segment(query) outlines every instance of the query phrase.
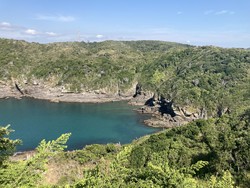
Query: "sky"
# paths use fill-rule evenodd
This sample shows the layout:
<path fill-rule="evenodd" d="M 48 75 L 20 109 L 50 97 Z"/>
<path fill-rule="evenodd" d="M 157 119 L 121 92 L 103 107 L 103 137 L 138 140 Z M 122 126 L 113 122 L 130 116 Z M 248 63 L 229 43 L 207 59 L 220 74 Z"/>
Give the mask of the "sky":
<path fill-rule="evenodd" d="M 84 41 L 86 42 L 110 40 L 158 40 L 176 42 L 194 45 L 211 45 L 225 47 L 231 47 L 250 48 L 250 0 L 0 0 L 0 38 L 10 38 L 42 43 L 73 41 Z"/>

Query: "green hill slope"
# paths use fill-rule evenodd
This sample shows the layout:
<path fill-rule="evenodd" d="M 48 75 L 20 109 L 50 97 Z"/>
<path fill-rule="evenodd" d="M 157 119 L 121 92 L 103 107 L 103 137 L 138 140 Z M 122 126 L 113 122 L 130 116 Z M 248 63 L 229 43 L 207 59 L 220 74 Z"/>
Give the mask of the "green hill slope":
<path fill-rule="evenodd" d="M 59 43 L 45 44 L 29 43 L 22 41 L 17 41 L 4 39 L 0 39 L 0 46 L 1 47 L 0 62 L 1 67 L 0 74 L 0 79 L 5 80 L 13 77 L 22 83 L 23 80 L 40 79 L 47 81 L 52 81 L 54 85 L 68 85 L 72 91 L 77 92 L 88 89 L 98 89 L 106 87 L 111 88 L 115 85 L 119 84 L 120 89 L 125 89 L 131 87 L 133 83 L 137 81 L 137 73 L 139 68 L 157 57 L 163 52 L 176 46 L 183 46 L 179 44 L 154 41 L 125 42 L 107 41 L 99 43 L 69 43 Z M 157 48 L 151 52 L 152 48 Z"/>
<path fill-rule="evenodd" d="M 167 99 L 188 116 L 195 115 L 197 110 L 206 111 L 207 120 L 202 119 L 191 122 L 187 125 L 167 130 L 141 138 L 125 146 L 113 144 L 101 145 L 91 145 L 79 150 L 68 152 L 63 152 L 69 134 L 65 134 L 55 141 L 49 142 L 42 141 L 33 156 L 18 158 L 5 159 L 13 152 L 13 148 L 18 142 L 7 139 L 9 132 L 6 128 L 0 128 L 0 153 L 1 157 L 0 176 L 0 187 L 32 187 L 36 186 L 45 187 L 185 187 L 202 187 L 225 188 L 237 186 L 246 188 L 250 183 L 250 160 L 249 156 L 250 134 L 249 128 L 250 118 L 250 51 L 246 49 L 226 49 L 215 47 L 198 47 L 158 41 L 108 41 L 97 43 L 72 42 L 47 44 L 29 43 L 22 41 L 0 39 L 0 84 L 7 85 L 13 85 L 13 79 L 24 85 L 32 85 L 33 81 L 52 87 L 64 87 L 73 92 L 80 92 L 88 90 L 104 89 L 108 92 L 117 94 L 118 89 L 125 93 L 138 82 L 145 92 L 150 92 Z"/>
<path fill-rule="evenodd" d="M 35 80 L 43 84 L 47 84 L 51 87 L 62 86 L 70 91 L 79 92 L 89 90 L 102 89 L 107 93 L 115 94 L 119 91 L 125 93 L 139 82 L 144 90 L 156 93 L 174 101 L 175 105 L 180 106 L 189 106 L 189 109 L 206 109 L 208 116 L 214 116 L 229 111 L 237 110 L 249 105 L 250 58 L 250 54 L 249 50 L 243 49 L 225 49 L 217 47 L 196 47 L 174 43 L 155 41 L 107 41 L 96 43 L 74 42 L 56 43 L 48 44 L 28 43 L 24 41 L 20 41 L 4 39 L 0 39 L 0 80 L 10 83 L 11 78 L 17 79 L 20 84 L 31 83 Z"/>

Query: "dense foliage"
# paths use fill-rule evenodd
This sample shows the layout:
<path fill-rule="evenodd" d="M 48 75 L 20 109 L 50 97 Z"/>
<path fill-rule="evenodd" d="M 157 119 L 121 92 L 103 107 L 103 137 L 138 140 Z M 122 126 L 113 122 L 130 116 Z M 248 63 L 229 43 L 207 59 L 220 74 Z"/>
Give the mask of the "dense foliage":
<path fill-rule="evenodd" d="M 121 91 L 126 93 L 130 89 L 137 83 L 140 82 L 144 90 L 164 95 L 167 98 L 172 99 L 177 106 L 187 106 L 196 110 L 200 109 L 204 109 L 210 117 L 225 114 L 223 113 L 239 110 L 244 110 L 246 106 L 250 105 L 249 95 L 250 87 L 250 51 L 246 49 L 225 49 L 211 46 L 205 47 L 197 47 L 175 43 L 156 41 L 109 41 L 88 43 L 82 42 L 72 42 L 47 44 L 29 43 L 22 41 L 4 39 L 0 39 L 0 80 L 10 84 L 11 78 L 18 80 L 20 84 L 38 82 L 54 87 L 60 86 L 74 92 L 89 91 L 102 89 L 105 93 L 117 94 Z"/>
<path fill-rule="evenodd" d="M 48 162 L 49 158 L 53 157 L 57 152 L 63 151 L 63 149 L 67 147 L 65 145 L 70 135 L 68 132 L 68 134 L 64 134 L 56 140 L 47 142 L 43 139 L 40 144 L 36 149 L 37 153 L 32 157 L 24 161 L 13 162 L 9 161 L 5 161 L 4 165 L 3 166 L 0 170 L 0 183 L 1 187 L 33 187 L 40 183 L 43 174 L 46 169 L 45 165 Z"/>
<path fill-rule="evenodd" d="M 12 77 L 21 81 L 25 80 L 40 79 L 46 81 L 53 82 L 54 86 L 62 85 L 75 92 L 80 92 L 81 90 L 94 89 L 98 89 L 107 87 L 108 91 L 115 92 L 117 91 L 117 87 L 122 90 L 131 87 L 136 80 L 141 67 L 148 62 L 150 62 L 164 52 L 172 48 L 185 46 L 180 44 L 154 41 L 123 42 L 107 41 L 99 43 L 93 42 L 95 43 L 76 42 L 44 44 L 44 45 L 36 43 L 28 43 L 24 41 L 9 40 L 5 39 L 0 39 L 0 79 L 9 79 Z"/>
<path fill-rule="evenodd" d="M 220 118 L 205 120 L 199 120 L 192 122 L 187 125 L 166 130 L 134 141 L 133 143 L 123 146 L 111 144 L 105 145 L 92 145 L 88 146 L 83 149 L 70 152 L 63 152 L 64 145 L 69 137 L 69 134 L 63 135 L 55 141 L 48 142 L 42 141 L 36 150 L 36 154 L 32 157 L 26 160 L 22 161 L 5 160 L 4 165 L 0 171 L 0 183 L 5 187 L 28 186 L 53 186 L 90 187 L 198 187 L 225 188 L 237 186 L 246 188 L 250 181 L 249 175 L 250 171 L 250 152 L 249 148 L 250 140 L 250 110 L 246 110 L 243 114 L 231 117 L 227 116 L 223 116 Z M 55 174 L 58 176 L 56 182 L 46 182 L 52 163 L 56 164 L 57 168 L 64 173 Z M 78 167 L 78 171 L 73 169 Z M 65 169 L 70 172 L 66 173 Z"/>
<path fill-rule="evenodd" d="M 182 50 L 168 52 L 155 60 L 154 62 L 147 64 L 144 68 L 141 80 L 144 86 L 155 90 L 169 98 L 179 105 L 186 106 L 192 106 L 196 108 L 205 108 L 208 112 L 210 116 L 216 113 L 219 115 L 224 111 L 234 111 L 250 105 L 249 101 L 250 77 L 250 54 L 248 50 L 234 49 L 224 49 L 216 47 L 193 47 Z"/>
<path fill-rule="evenodd" d="M 36 154 L 25 160 L 18 160 L 8 159 L 8 156 L 12 155 L 15 147 L 20 141 L 7 138 L 10 131 L 7 127 L 0 127 L 0 187 L 24 187 L 45 186 L 92 187 L 195 187 L 228 188 L 236 186 L 247 187 L 250 183 L 250 108 L 250 51 L 246 49 L 225 49 L 217 47 L 196 47 L 174 43 L 155 41 L 110 41 L 89 43 L 81 42 L 42 44 L 14 40 L 0 39 L 0 84 L 11 84 L 12 79 L 18 80 L 20 84 L 30 84 L 34 81 L 54 87 L 62 87 L 74 92 L 79 92 L 88 90 L 103 89 L 108 93 L 116 94 L 120 91 L 125 92 L 139 82 L 145 91 L 150 91 L 161 95 L 173 101 L 175 106 L 188 107 L 189 111 L 205 110 L 209 118 L 194 121 L 184 126 L 177 127 L 135 140 L 133 143 L 123 146 L 113 144 L 103 145 L 91 145 L 79 150 L 64 153 L 65 143 L 71 134 L 65 134 L 54 141 L 42 141 L 36 150 Z"/>

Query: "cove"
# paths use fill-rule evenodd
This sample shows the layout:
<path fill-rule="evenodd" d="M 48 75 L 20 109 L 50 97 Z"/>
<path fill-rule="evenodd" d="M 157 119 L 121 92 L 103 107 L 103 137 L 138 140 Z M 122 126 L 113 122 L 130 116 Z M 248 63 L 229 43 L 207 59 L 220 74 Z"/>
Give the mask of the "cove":
<path fill-rule="evenodd" d="M 22 139 L 22 145 L 17 147 L 17 151 L 34 150 L 42 139 L 51 140 L 58 138 L 61 134 L 70 132 L 72 134 L 67 144 L 68 146 L 67 150 L 80 149 L 89 144 L 95 144 L 118 143 L 124 144 L 142 136 L 148 134 L 158 131 L 159 129 L 148 127 L 143 124 L 143 121 L 149 116 L 140 114 L 133 110 L 134 107 L 129 105 L 125 102 L 116 102 L 92 104 L 90 103 L 52 103 L 48 101 L 28 98 L 18 99 L 11 98 L 9 99 L 0 99 L 0 125 L 2 126 L 11 125 L 11 129 L 16 130 L 10 134 L 10 139 Z"/>

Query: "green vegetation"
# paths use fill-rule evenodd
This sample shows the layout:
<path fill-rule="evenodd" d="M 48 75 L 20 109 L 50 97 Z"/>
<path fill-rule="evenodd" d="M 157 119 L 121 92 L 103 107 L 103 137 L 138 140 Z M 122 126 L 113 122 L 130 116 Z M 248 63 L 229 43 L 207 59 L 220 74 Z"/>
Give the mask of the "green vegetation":
<path fill-rule="evenodd" d="M 194 121 L 184 126 L 174 128 L 141 138 L 125 146 L 111 144 L 105 145 L 91 145 L 79 150 L 64 153 L 65 144 L 70 135 L 66 134 L 51 142 L 42 141 L 36 150 L 35 155 L 26 160 L 17 160 L 9 159 L 8 156 L 12 155 L 15 147 L 20 141 L 7 139 L 9 128 L 0 127 L 0 187 L 30 187 L 34 186 L 49 187 L 53 186 L 78 187 L 207 187 L 215 188 L 246 187 L 250 184 L 250 108 L 250 51 L 246 49 L 225 49 L 217 47 L 200 47 L 157 41 L 108 41 L 97 43 L 87 43 L 81 42 L 44 44 L 30 43 L 23 41 L 0 39 L 0 81 L 10 84 L 11 77 L 24 84 L 37 80 L 42 84 L 48 84 L 52 87 L 60 86 L 74 92 L 79 92 L 88 90 L 103 89 L 108 93 L 116 94 L 119 90 L 126 93 L 136 83 L 140 83 L 145 91 L 150 91 L 173 101 L 175 106 L 205 111 L 209 118 Z M 55 179 L 50 177 L 55 174 Z"/>
<path fill-rule="evenodd" d="M 6 161 L 3 166 L 4 167 L 0 169 L 1 180 L 0 178 L 0 185 L 4 187 L 20 187 L 24 186 L 29 187 L 33 187 L 37 185 L 41 179 L 43 172 L 46 170 L 45 165 L 48 162 L 49 158 L 53 157 L 57 152 L 61 152 L 65 148 L 66 148 L 65 144 L 69 138 L 70 134 L 64 134 L 56 140 L 47 142 L 47 144 L 45 140 L 42 140 L 40 144 L 36 149 L 37 152 L 36 155 L 24 161 L 14 162 Z"/>
<path fill-rule="evenodd" d="M 3 161 L 7 159 L 9 156 L 13 155 L 14 151 L 15 151 L 15 147 L 19 144 L 20 144 L 20 140 L 12 140 L 7 137 L 13 130 L 11 130 L 10 131 L 9 126 L 3 127 L 0 126 L 0 168 L 3 164 Z"/>
<path fill-rule="evenodd" d="M 248 51 L 240 49 L 224 49 L 216 47 L 191 47 L 184 50 L 172 51 L 162 55 L 153 62 L 148 64 L 144 68 L 143 73 L 140 81 L 143 86 L 151 90 L 156 91 L 168 98 L 174 100 L 174 103 L 180 106 L 192 106 L 199 109 L 203 108 L 207 110 L 209 116 L 214 116 L 221 113 L 226 110 L 231 111 L 239 110 L 239 108 L 244 108 L 250 105 L 249 100 L 249 88 L 250 76 L 249 72 L 250 68 L 250 54 Z"/>
<path fill-rule="evenodd" d="M 63 186 L 67 187 L 193 187 L 200 188 L 204 187 L 219 188 L 225 188 L 237 186 L 246 188 L 250 181 L 249 175 L 250 171 L 250 152 L 249 148 L 250 140 L 250 110 L 246 110 L 243 114 L 231 117 L 225 115 L 220 118 L 205 120 L 198 120 L 187 125 L 166 130 L 159 133 L 144 137 L 130 144 L 123 146 L 111 144 L 105 145 L 92 145 L 88 146 L 83 149 L 70 152 L 63 152 L 67 140 L 71 134 L 65 134 L 56 140 L 47 142 L 43 140 L 37 148 L 35 155 L 26 160 L 11 160 L 5 159 L 2 167 L 0 171 L 0 182 L 3 187 L 11 187 L 34 186 L 48 187 L 52 186 L 57 187 Z M 53 182 L 48 181 L 48 177 L 52 168 L 57 168 L 64 173 L 53 175 L 58 176 L 57 181 Z M 74 170 L 78 167 L 78 171 Z"/>
<path fill-rule="evenodd" d="M 152 61 L 166 51 L 172 48 L 182 48 L 186 45 L 165 42 L 151 41 L 125 42 L 106 41 L 99 43 L 87 43 L 83 42 L 75 43 L 56 43 L 44 45 L 36 43 L 28 43 L 24 41 L 20 41 L 4 39 L 0 39 L 0 80 L 8 80 L 12 77 L 19 80 L 21 84 L 24 80 L 41 79 L 46 82 L 52 82 L 54 86 L 64 86 L 68 89 L 74 92 L 79 92 L 83 90 L 90 90 L 104 88 L 109 92 L 113 93 L 119 90 L 125 91 L 129 88 L 136 82 L 141 70 L 142 66 Z"/>
<path fill-rule="evenodd" d="M 250 87 L 250 52 L 246 49 L 225 49 L 211 46 L 205 47 L 197 47 L 175 43 L 156 41 L 106 41 L 98 43 L 72 42 L 46 44 L 30 43 L 22 41 L 0 39 L 0 81 L 10 82 L 12 77 L 21 84 L 28 83 L 32 84 L 34 80 L 42 84 L 46 84 L 51 87 L 55 87 L 59 86 L 73 92 L 90 91 L 102 89 L 107 93 L 116 94 L 120 91 L 125 93 L 139 82 L 142 86 L 144 90 L 156 93 L 174 101 L 174 105 L 182 107 L 189 106 L 198 111 L 202 109 L 207 112 L 208 117 L 212 117 L 219 116 L 226 112 L 239 111 L 243 111 L 246 107 L 250 105 L 249 95 Z"/>
<path fill-rule="evenodd" d="M 44 45 L 35 43 L 28 43 L 24 41 L 19 41 L 3 39 L 0 39 L 0 63 L 1 67 L 0 72 L 0 79 L 4 80 L 9 79 L 12 77 L 18 80 L 22 83 L 25 80 L 31 80 L 35 78 L 45 81 L 53 82 L 54 86 L 64 86 L 72 91 L 77 92 L 90 89 L 90 90 L 103 88 L 107 87 L 107 90 L 112 92 L 118 88 L 122 90 L 125 90 L 131 87 L 133 83 L 137 80 L 141 67 L 149 61 L 151 61 L 157 57 L 163 52 L 169 49 L 179 47 L 181 48 L 185 46 L 180 44 L 153 41 L 145 42 L 146 41 L 132 42 L 123 42 L 107 41 L 99 43 L 87 43 L 83 42 L 75 43 L 56 43 Z"/>

